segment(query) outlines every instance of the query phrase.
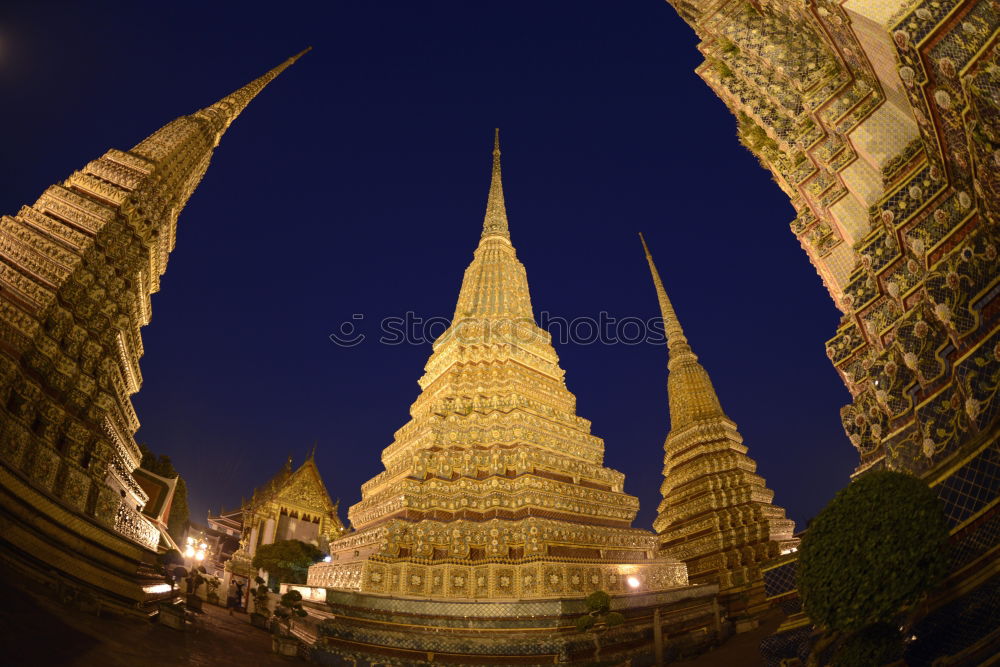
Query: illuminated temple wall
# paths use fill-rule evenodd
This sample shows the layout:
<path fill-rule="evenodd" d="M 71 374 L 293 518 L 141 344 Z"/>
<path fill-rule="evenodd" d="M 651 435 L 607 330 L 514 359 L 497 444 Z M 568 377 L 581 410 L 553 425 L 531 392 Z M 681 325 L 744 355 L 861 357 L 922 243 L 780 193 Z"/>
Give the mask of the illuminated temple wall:
<path fill-rule="evenodd" d="M 963 1 L 877 2 L 870 0 L 786 2 L 668 0 L 699 37 L 704 62 L 695 70 L 736 116 L 739 140 L 758 157 L 797 210 L 790 226 L 843 316 L 826 352 L 854 398 L 841 412 L 844 430 L 859 454 L 858 473 L 878 467 L 902 470 L 924 477 L 945 502 L 953 536 L 953 571 L 969 579 L 972 571 L 991 573 L 1000 537 L 1000 454 L 998 450 L 1000 369 L 997 224 L 1000 206 L 1000 55 L 997 44 L 1000 6 L 995 0 Z M 768 593 L 778 599 L 794 580 L 784 576 L 784 584 L 772 586 Z"/>

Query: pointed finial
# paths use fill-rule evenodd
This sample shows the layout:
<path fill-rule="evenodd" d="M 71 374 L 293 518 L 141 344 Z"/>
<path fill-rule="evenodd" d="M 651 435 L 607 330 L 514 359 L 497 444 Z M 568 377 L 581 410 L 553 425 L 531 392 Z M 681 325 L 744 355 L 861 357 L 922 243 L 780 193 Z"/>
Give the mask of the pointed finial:
<path fill-rule="evenodd" d="M 665 290 L 644 237 L 640 235 L 658 298 L 667 341 L 669 359 L 668 364 L 669 371 L 667 384 L 671 427 L 671 433 L 677 432 L 702 419 L 721 417 L 726 418 L 710 378 L 691 349 Z"/>
<path fill-rule="evenodd" d="M 316 450 L 318 444 L 318 440 L 315 440 L 311 451 L 308 457 L 308 460 L 314 461 Z"/>
<path fill-rule="evenodd" d="M 269 83 L 301 57 L 311 50 L 311 46 L 289 58 L 263 75 L 225 97 L 214 104 L 193 115 L 211 120 L 215 126 L 216 133 L 215 144 L 217 146 L 222 135 L 256 95 Z"/>
<path fill-rule="evenodd" d="M 671 361 L 675 361 L 679 357 L 683 355 L 694 356 L 682 329 L 676 314 L 663 286 L 661 279 L 643 235 L 639 233 L 658 298 Z"/>
<path fill-rule="evenodd" d="M 491 182 L 488 198 L 482 236 L 483 240 L 494 235 L 510 240 L 502 186 L 499 139 L 499 128 L 495 128 L 495 133 Z"/>

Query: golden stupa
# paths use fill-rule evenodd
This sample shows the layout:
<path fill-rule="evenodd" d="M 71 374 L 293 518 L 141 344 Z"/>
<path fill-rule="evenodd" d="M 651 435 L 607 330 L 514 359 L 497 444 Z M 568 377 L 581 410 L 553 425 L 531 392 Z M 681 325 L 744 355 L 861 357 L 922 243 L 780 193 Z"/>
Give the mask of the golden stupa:
<path fill-rule="evenodd" d="M 590 433 L 590 423 L 575 413 L 575 396 L 567 389 L 550 334 L 535 325 L 525 269 L 511 244 L 501 180 L 499 138 L 493 150 L 493 170 L 481 239 L 465 274 L 452 324 L 435 342 L 420 383 L 422 391 L 410 408 L 411 420 L 395 433 L 394 442 L 381 452 L 385 470 L 362 486 L 362 500 L 348 511 L 353 530 L 331 544 L 331 562 L 314 565 L 309 571 L 309 586 L 379 594 L 443 598 L 507 599 L 578 597 L 598 589 L 613 593 L 658 591 L 688 584 L 685 564 L 660 553 L 655 534 L 631 527 L 639 501 L 623 491 L 624 474 L 603 466 L 604 442 Z"/>

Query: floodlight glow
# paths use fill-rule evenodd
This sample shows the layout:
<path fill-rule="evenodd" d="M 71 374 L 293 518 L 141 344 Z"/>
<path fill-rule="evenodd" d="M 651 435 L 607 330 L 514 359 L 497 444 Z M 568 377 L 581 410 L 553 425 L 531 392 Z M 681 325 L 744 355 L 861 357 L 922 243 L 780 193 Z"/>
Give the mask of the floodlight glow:
<path fill-rule="evenodd" d="M 641 582 L 636 576 L 630 576 L 627 578 L 627 582 L 630 587 L 634 589 L 639 587 Z"/>

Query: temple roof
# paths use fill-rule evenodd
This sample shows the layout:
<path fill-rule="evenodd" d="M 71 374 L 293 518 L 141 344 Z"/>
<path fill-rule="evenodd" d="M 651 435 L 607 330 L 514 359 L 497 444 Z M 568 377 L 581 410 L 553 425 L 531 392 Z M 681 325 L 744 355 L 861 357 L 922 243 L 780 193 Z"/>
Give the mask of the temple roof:
<path fill-rule="evenodd" d="M 282 469 L 264 485 L 255 491 L 249 504 L 251 508 L 263 505 L 269 502 L 289 504 L 318 513 L 336 512 L 337 504 L 332 501 L 324 484 L 314 460 L 314 456 L 310 455 L 298 469 L 292 470 L 292 460 L 290 456 Z"/>

